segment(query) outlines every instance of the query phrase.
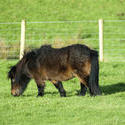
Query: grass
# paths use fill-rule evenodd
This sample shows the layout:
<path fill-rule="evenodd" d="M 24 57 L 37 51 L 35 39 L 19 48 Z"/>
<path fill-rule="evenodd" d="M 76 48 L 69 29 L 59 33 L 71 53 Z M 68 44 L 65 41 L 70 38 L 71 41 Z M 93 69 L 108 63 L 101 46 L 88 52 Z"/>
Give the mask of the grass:
<path fill-rule="evenodd" d="M 125 125 L 125 119 L 124 121 L 125 111 L 125 64 L 120 61 L 124 61 L 124 55 L 125 51 L 124 49 L 125 43 L 124 36 L 124 32 L 125 22 L 113 22 L 115 23 L 104 22 L 104 53 L 105 63 L 100 63 L 100 84 L 103 95 L 95 97 L 90 97 L 88 92 L 85 97 L 81 97 L 77 96 L 77 90 L 79 90 L 79 82 L 76 78 L 69 81 L 63 82 L 64 87 L 67 92 L 67 98 L 61 98 L 58 92 L 50 82 L 47 82 L 45 92 L 45 96 L 41 98 L 36 98 L 37 93 L 37 89 L 34 81 L 32 80 L 29 85 L 23 96 L 17 97 L 12 97 L 10 94 L 10 81 L 6 78 L 9 66 L 14 65 L 18 60 L 0 60 L 0 125 L 34 125 L 32 124 L 41 125 L 71 125 L 118 125 Z M 49 43 L 56 47 L 59 47 L 75 43 L 83 43 L 97 50 L 98 50 L 98 19 L 111 20 L 125 20 L 125 4 L 124 0 L 61 0 L 22 0 L 0 0 L 0 58 L 17 58 L 19 54 L 20 28 L 20 23 L 16 24 L 1 24 L 7 22 L 21 22 L 22 18 L 26 20 L 26 48 L 32 48 L 40 46 L 42 44 Z M 49 24 L 39 24 L 29 23 L 27 22 L 42 21 L 70 21 L 70 20 L 74 21 L 87 20 L 95 20 L 96 22 L 77 23 Z M 119 63 L 113 62 L 113 60 L 121 62 Z"/>
<path fill-rule="evenodd" d="M 2 13 L 0 13 L 0 23 L 9 22 L 21 22 L 22 19 L 26 19 L 26 48 L 32 48 L 37 47 L 43 44 L 49 43 L 56 47 L 64 46 L 75 43 L 83 43 L 88 45 L 93 48 L 98 50 L 98 19 L 103 18 L 101 19 L 108 20 L 125 20 L 125 2 L 122 0 L 99 0 L 101 1 L 96 0 L 90 1 L 92 0 L 77 0 L 79 1 L 71 0 L 66 0 L 60 1 L 56 0 L 50 1 L 52 0 L 23 0 L 23 2 L 19 0 L 0 0 L 0 9 Z M 116 61 L 120 60 L 124 60 L 124 55 L 120 54 L 125 52 L 121 47 L 124 49 L 125 44 L 124 35 L 124 31 L 125 23 L 119 22 L 114 23 L 104 22 L 104 48 L 105 48 L 104 52 L 106 53 L 105 57 L 105 61 L 110 61 L 114 60 Z M 19 54 L 20 30 L 20 23 L 18 24 L 0 24 L 0 45 L 0 49 L 1 53 L 0 58 L 17 58 Z M 93 20 L 97 22 L 71 23 L 64 23 L 60 24 L 60 23 L 53 24 L 41 23 L 43 24 L 30 23 L 28 22 L 41 21 L 71 21 Z M 113 54 L 120 56 L 117 60 Z M 121 52 L 114 51 L 113 48 L 118 50 Z M 114 27 L 110 29 L 108 26 Z M 4 48 L 6 45 L 8 48 Z M 111 59 L 109 53 L 111 53 Z"/>
<path fill-rule="evenodd" d="M 102 0 L 100 1 L 96 0 L 90 1 L 92 0 L 81 0 L 77 1 L 73 0 L 66 0 L 60 1 L 56 0 L 50 1 L 52 0 L 35 0 L 37 1 L 29 0 L 22 0 L 24 1 L 16 0 L 10 0 L 12 1 L 6 0 L 1 0 L 0 3 L 0 8 L 2 12 L 0 21 L 3 22 L 18 22 L 22 20 L 23 19 L 25 19 L 29 21 L 55 21 L 74 20 L 93 19 L 104 18 L 108 18 L 125 19 L 124 17 L 125 3 L 123 0 Z"/>
<path fill-rule="evenodd" d="M 37 93 L 37 89 L 34 81 L 32 80 L 27 89 L 22 96 L 18 97 L 14 97 L 10 95 L 10 81 L 7 80 L 6 75 L 9 67 L 17 62 L 16 60 L 12 61 L 2 60 L 0 63 L 0 71 L 1 75 L 0 80 L 0 101 L 1 99 L 0 108 L 0 124 L 3 125 L 13 124 L 21 125 L 25 124 L 30 125 L 36 124 L 39 125 L 41 124 L 46 125 L 50 125 L 50 124 L 54 125 L 58 124 L 62 125 L 66 124 L 81 125 L 81 124 L 86 125 L 124 125 L 125 123 L 124 117 L 125 113 L 124 108 L 125 110 L 125 79 L 124 77 L 125 73 L 125 69 L 124 71 L 125 65 L 122 63 L 100 63 L 100 83 L 101 89 L 104 95 L 95 97 L 90 97 L 89 92 L 85 97 L 81 97 L 77 96 L 77 90 L 79 90 L 79 82 L 76 78 L 62 83 L 67 92 L 67 98 L 61 98 L 58 92 L 50 82 L 47 82 L 45 92 L 45 97 L 36 98 Z"/>

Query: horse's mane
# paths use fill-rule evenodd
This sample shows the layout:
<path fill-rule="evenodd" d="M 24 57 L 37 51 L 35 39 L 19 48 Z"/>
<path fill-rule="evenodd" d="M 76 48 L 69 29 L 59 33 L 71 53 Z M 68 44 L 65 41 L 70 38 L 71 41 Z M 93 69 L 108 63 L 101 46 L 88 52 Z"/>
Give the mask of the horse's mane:
<path fill-rule="evenodd" d="M 45 49 L 49 49 L 53 47 L 49 44 L 48 45 L 44 45 L 40 47 L 40 49 L 44 48 Z"/>
<path fill-rule="evenodd" d="M 44 45 L 39 48 L 37 49 L 34 49 L 24 54 L 24 55 L 22 59 L 25 58 L 27 60 L 32 60 L 36 59 L 37 55 L 38 57 L 39 55 L 42 51 L 46 51 L 52 49 L 51 45 Z"/>
<path fill-rule="evenodd" d="M 10 70 L 7 75 L 8 79 L 13 78 L 15 74 L 16 70 L 16 66 L 15 65 L 10 67 L 9 66 Z"/>

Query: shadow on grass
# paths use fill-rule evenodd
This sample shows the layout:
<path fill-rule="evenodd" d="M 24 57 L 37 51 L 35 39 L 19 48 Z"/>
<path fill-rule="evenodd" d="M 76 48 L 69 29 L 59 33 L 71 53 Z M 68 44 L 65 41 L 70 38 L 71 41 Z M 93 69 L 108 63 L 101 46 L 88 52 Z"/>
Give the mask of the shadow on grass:
<path fill-rule="evenodd" d="M 125 92 L 125 83 L 119 83 L 115 84 L 103 86 L 100 87 L 102 91 L 105 95 L 112 94 L 120 92 Z"/>
<path fill-rule="evenodd" d="M 25 97 L 30 97 L 35 96 L 33 94 L 29 94 L 25 95 L 25 94 L 20 96 Z M 18 96 L 17 95 L 17 97 L 18 97 Z"/>
<path fill-rule="evenodd" d="M 102 93 L 105 93 L 103 94 L 107 95 L 113 94 L 121 92 L 125 92 L 125 83 L 117 83 L 115 84 L 103 86 L 100 86 Z M 80 90 L 78 90 L 74 91 L 76 90 L 68 91 L 67 89 L 66 94 L 67 96 L 66 97 L 76 96 L 77 95 L 78 97 L 79 93 Z M 58 91 L 50 92 L 52 91 L 48 92 L 49 91 L 45 92 L 45 95 L 48 94 L 53 96 L 60 95 Z M 31 94 L 27 95 L 22 95 L 23 97 L 27 97 L 34 96 L 34 94 Z"/>
<path fill-rule="evenodd" d="M 48 92 L 48 91 L 44 93 L 44 97 L 46 95 L 56 96 L 56 95 L 60 96 L 60 93 L 57 91 L 51 92 L 53 91 Z M 20 96 L 23 97 L 30 97 L 34 96 L 38 97 L 37 94 L 38 93 L 34 94 L 24 94 Z M 70 97 L 73 96 L 73 92 L 75 91 L 66 91 L 66 97 Z M 12 96 L 15 97 L 20 97 L 18 96 Z"/>
<path fill-rule="evenodd" d="M 73 92 L 75 91 L 66 91 L 66 97 L 69 97 L 74 96 Z M 59 92 L 45 92 L 45 94 L 49 94 L 53 96 L 58 95 L 60 96 Z"/>

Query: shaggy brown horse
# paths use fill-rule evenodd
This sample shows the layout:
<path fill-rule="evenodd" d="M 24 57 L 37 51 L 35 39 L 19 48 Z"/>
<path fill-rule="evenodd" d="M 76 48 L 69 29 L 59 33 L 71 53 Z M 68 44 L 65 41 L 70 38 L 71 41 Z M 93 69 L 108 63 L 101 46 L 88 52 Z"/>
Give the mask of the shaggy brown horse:
<path fill-rule="evenodd" d="M 58 90 L 60 94 L 60 96 L 66 96 L 66 92 L 63 87 L 62 82 L 70 79 L 77 76 L 80 81 L 81 90 L 80 91 L 80 95 L 84 96 L 86 93 L 87 88 L 89 88 L 90 92 L 90 94 L 95 96 L 101 94 L 99 87 L 98 80 L 99 76 L 99 72 L 98 55 L 97 51 L 91 49 L 84 45 L 76 44 L 62 48 L 53 48 L 49 45 L 45 45 L 40 47 L 39 49 L 35 49 L 25 54 L 21 60 L 15 65 L 11 67 L 10 71 L 8 72 L 8 76 L 11 80 L 11 94 L 15 96 L 19 96 L 23 93 L 27 86 L 29 82 L 32 77 L 34 79 L 37 85 L 38 91 L 38 96 L 43 96 L 44 94 L 45 80 L 50 80 Z"/>

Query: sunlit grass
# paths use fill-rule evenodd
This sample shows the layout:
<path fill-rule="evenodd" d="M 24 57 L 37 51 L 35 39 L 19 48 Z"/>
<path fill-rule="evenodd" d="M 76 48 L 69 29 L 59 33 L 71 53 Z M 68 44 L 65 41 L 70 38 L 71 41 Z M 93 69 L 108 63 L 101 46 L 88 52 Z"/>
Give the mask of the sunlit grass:
<path fill-rule="evenodd" d="M 79 90 L 79 82 L 77 78 L 67 81 L 63 82 L 64 87 L 67 93 L 67 98 L 61 98 L 58 92 L 53 85 L 49 82 L 47 82 L 45 90 L 45 96 L 37 98 L 37 88 L 35 83 L 32 79 L 27 89 L 21 97 L 15 97 L 11 96 L 10 91 L 10 81 L 6 78 L 8 67 L 15 64 L 17 60 L 10 61 L 6 60 L 2 60 L 0 63 L 0 74 L 1 72 L 0 83 L 0 124 L 6 125 L 10 124 L 25 125 L 23 124 L 31 125 L 36 124 L 40 125 L 43 124 L 48 125 L 52 124 L 54 125 L 58 124 L 62 125 L 66 124 L 81 125 L 81 124 L 86 125 L 125 125 L 124 115 L 125 116 L 125 88 L 125 69 L 124 71 L 125 65 L 122 63 L 100 63 L 100 86 L 103 93 L 102 96 L 92 97 L 89 95 L 89 91 L 85 97 L 81 97 L 77 96 L 77 90 Z"/>

